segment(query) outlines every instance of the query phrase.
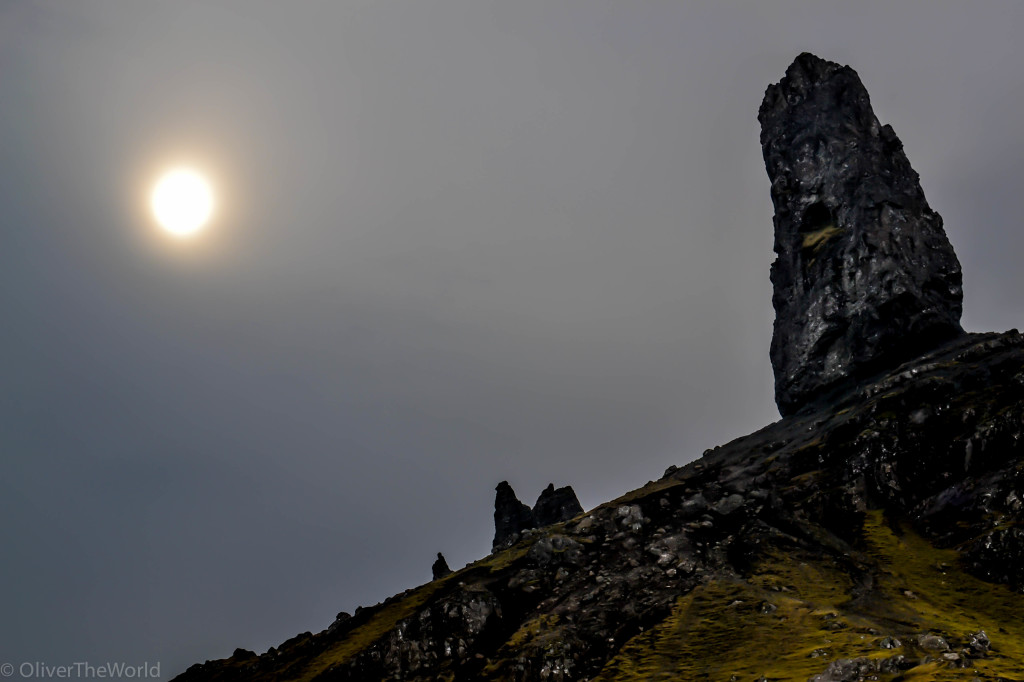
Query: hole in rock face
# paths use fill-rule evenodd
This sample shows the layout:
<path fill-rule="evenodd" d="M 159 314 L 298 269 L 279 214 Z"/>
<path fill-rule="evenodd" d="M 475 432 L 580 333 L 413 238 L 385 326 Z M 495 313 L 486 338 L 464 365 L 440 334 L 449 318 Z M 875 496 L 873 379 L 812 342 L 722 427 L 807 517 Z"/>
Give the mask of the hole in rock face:
<path fill-rule="evenodd" d="M 801 234 L 817 232 L 835 225 L 835 220 L 830 209 L 822 202 L 816 202 L 806 209 L 800 229 Z"/>
<path fill-rule="evenodd" d="M 823 202 L 817 202 L 808 207 L 805 212 L 799 230 L 799 236 L 801 240 L 801 249 L 806 263 L 808 258 L 818 253 L 825 245 L 842 232 L 841 228 L 837 227 L 831 210 Z"/>

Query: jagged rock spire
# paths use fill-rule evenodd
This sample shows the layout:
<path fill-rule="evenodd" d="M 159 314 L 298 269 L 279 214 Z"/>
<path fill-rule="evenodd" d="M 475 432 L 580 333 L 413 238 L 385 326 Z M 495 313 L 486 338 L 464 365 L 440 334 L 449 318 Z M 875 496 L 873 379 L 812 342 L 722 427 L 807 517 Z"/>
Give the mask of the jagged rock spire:
<path fill-rule="evenodd" d="M 495 550 L 518 538 L 521 531 L 536 527 L 532 510 L 518 499 L 513 489 L 507 481 L 501 481 L 496 488 L 494 519 L 495 525 L 495 536 L 491 547 Z"/>
<path fill-rule="evenodd" d="M 583 510 L 574 491 L 571 486 L 566 486 L 556 489 L 552 482 L 542 492 L 533 508 L 533 514 L 538 527 L 542 527 L 571 519 Z"/>
<path fill-rule="evenodd" d="M 546 526 L 571 519 L 583 510 L 574 491 L 570 485 L 556 489 L 552 483 L 543 491 L 532 509 L 518 499 L 514 491 L 507 481 L 502 481 L 496 488 L 494 519 L 495 523 L 495 535 L 492 545 L 494 551 L 510 545 L 519 539 L 523 531 Z"/>
<path fill-rule="evenodd" d="M 805 53 L 798 56 L 779 83 L 768 88 L 760 109 L 761 141 L 775 209 L 775 261 L 771 269 L 776 315 L 771 351 L 777 405 L 784 417 L 843 385 L 918 354 L 962 332 L 959 321 L 962 309 L 961 269 L 937 213 L 931 210 L 900 142 L 890 125 L 880 125 L 872 110 L 868 94 L 854 70 Z"/>

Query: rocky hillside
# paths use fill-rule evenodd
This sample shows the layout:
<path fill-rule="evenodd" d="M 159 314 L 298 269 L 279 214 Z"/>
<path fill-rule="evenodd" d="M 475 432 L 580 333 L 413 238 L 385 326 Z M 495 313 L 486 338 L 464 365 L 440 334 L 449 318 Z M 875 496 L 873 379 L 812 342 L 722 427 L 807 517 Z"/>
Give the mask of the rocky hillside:
<path fill-rule="evenodd" d="M 1016 332 L 969 336 L 881 376 L 827 408 L 793 416 L 716 449 L 655 482 L 564 523 L 524 533 L 519 543 L 442 579 L 408 591 L 315 634 L 305 633 L 259 656 L 240 650 L 230 659 L 193 666 L 178 680 L 712 680 L 1007 679 L 1024 680 L 1024 452 L 1024 339 Z"/>
<path fill-rule="evenodd" d="M 601 680 L 1024 680 L 1024 338 L 1017 332 L 966 335 L 960 328 L 960 266 L 891 128 L 879 124 L 853 70 L 802 54 L 764 98 L 762 143 L 776 207 L 775 332 L 771 353 L 782 420 L 721 447 L 643 487 L 585 513 L 577 510 L 571 490 L 549 488 L 531 510 L 504 483 L 497 488 L 495 553 L 455 573 L 435 563 L 436 580 L 337 620 L 322 632 L 302 634 L 260 655 L 238 649 L 231 658 L 193 666 L 177 679 L 185 682 L 244 680 Z"/>

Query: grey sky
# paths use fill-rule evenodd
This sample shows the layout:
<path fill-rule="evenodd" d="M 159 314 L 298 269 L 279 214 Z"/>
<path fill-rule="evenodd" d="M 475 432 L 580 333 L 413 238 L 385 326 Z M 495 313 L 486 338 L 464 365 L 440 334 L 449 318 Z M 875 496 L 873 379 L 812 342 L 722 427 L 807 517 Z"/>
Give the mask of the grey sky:
<path fill-rule="evenodd" d="M 0 548 L 0 662 L 159 661 L 166 676 L 240 646 L 262 651 L 301 631 L 323 629 L 335 615 L 426 581 L 438 549 L 454 568 L 485 555 L 491 545 L 493 485 L 506 478 L 529 504 L 547 483 L 572 484 L 588 509 L 776 418 L 770 371 L 772 208 L 760 153 L 756 112 L 765 89 L 803 49 L 857 69 L 879 114 L 901 137 L 933 208 L 941 213 L 965 272 L 965 325 L 972 330 L 1004 330 L 1023 321 L 1020 211 L 1024 150 L 1024 3 L 551 2 L 79 2 L 0 2 Z M 183 244 L 160 237 L 145 210 L 145 193 L 159 168 L 172 161 L 192 161 L 216 181 L 223 209 L 207 234 Z"/>

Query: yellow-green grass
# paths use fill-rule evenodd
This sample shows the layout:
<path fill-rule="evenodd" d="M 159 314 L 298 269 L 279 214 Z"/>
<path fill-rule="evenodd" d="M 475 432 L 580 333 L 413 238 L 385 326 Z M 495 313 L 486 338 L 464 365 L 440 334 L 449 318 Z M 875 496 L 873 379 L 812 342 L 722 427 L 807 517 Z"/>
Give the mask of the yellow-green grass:
<path fill-rule="evenodd" d="M 541 647 L 559 639 L 558 617 L 554 614 L 544 614 L 526 621 L 517 631 L 513 633 L 501 648 L 496 655 L 496 659 L 485 667 L 481 674 L 482 679 L 490 679 L 499 680 L 509 675 L 508 667 L 516 658 L 519 652 L 527 648 Z"/>
<path fill-rule="evenodd" d="M 351 631 L 347 636 L 312 659 L 293 677 L 289 674 L 286 679 L 293 679 L 303 682 L 311 680 L 331 667 L 345 663 L 386 635 L 397 626 L 399 622 L 414 615 L 438 589 L 441 585 L 441 581 L 434 581 L 414 590 L 404 597 L 382 607 L 365 623 Z"/>
<path fill-rule="evenodd" d="M 349 632 L 342 638 L 310 657 L 282 649 L 281 657 L 291 662 L 284 668 L 261 671 L 253 675 L 253 679 L 293 680 L 297 682 L 308 682 L 332 667 L 344 664 L 385 637 L 398 626 L 401 621 L 415 616 L 433 598 L 447 591 L 459 582 L 465 583 L 458 589 L 472 590 L 489 576 L 507 569 L 525 556 L 529 544 L 521 543 L 517 546 L 489 556 L 442 579 L 433 581 L 411 590 L 404 596 L 380 607 L 366 621 Z M 249 666 L 251 661 L 229 661 L 228 666 Z M 290 648 L 303 646 L 309 642 L 308 638 L 298 642 Z"/>
<path fill-rule="evenodd" d="M 864 526 L 865 556 L 840 559 L 769 554 L 748 579 L 714 580 L 679 598 L 671 615 L 657 626 L 632 638 L 603 669 L 597 680 L 728 680 L 734 675 L 741 680 L 804 680 L 824 670 L 833 659 L 858 657 L 883 658 L 901 653 L 918 665 L 902 674 L 905 680 L 1024 679 L 1024 596 L 969 576 L 959 567 L 957 552 L 937 549 L 910 531 L 889 528 L 879 511 L 867 514 Z M 918 634 L 935 633 L 960 644 L 984 628 L 993 645 L 988 657 L 975 660 L 967 669 L 949 669 L 946 662 L 921 663 L 926 655 L 938 659 L 939 653 L 922 651 L 916 644 Z M 905 645 L 897 649 L 881 649 L 879 643 L 885 635 L 897 636 Z M 857 565 L 875 562 L 875 570 L 863 573 Z"/>
<path fill-rule="evenodd" d="M 802 243 L 802 248 L 806 249 L 810 249 L 815 252 L 821 248 L 828 240 L 841 233 L 842 229 L 832 225 L 828 225 L 821 229 L 811 232 L 805 234 Z"/>
<path fill-rule="evenodd" d="M 445 587 L 459 581 L 469 582 L 462 589 L 473 589 L 474 578 L 479 581 L 481 576 L 500 572 L 508 568 L 526 555 L 528 548 L 527 542 L 489 556 L 439 580 L 433 581 L 413 590 L 405 596 L 385 606 L 372 616 L 368 622 L 354 629 L 345 637 L 313 659 L 306 665 L 300 676 L 293 678 L 298 682 L 306 682 L 332 667 L 345 663 L 384 637 L 402 621 L 413 616 L 422 609 L 431 598 Z"/>

